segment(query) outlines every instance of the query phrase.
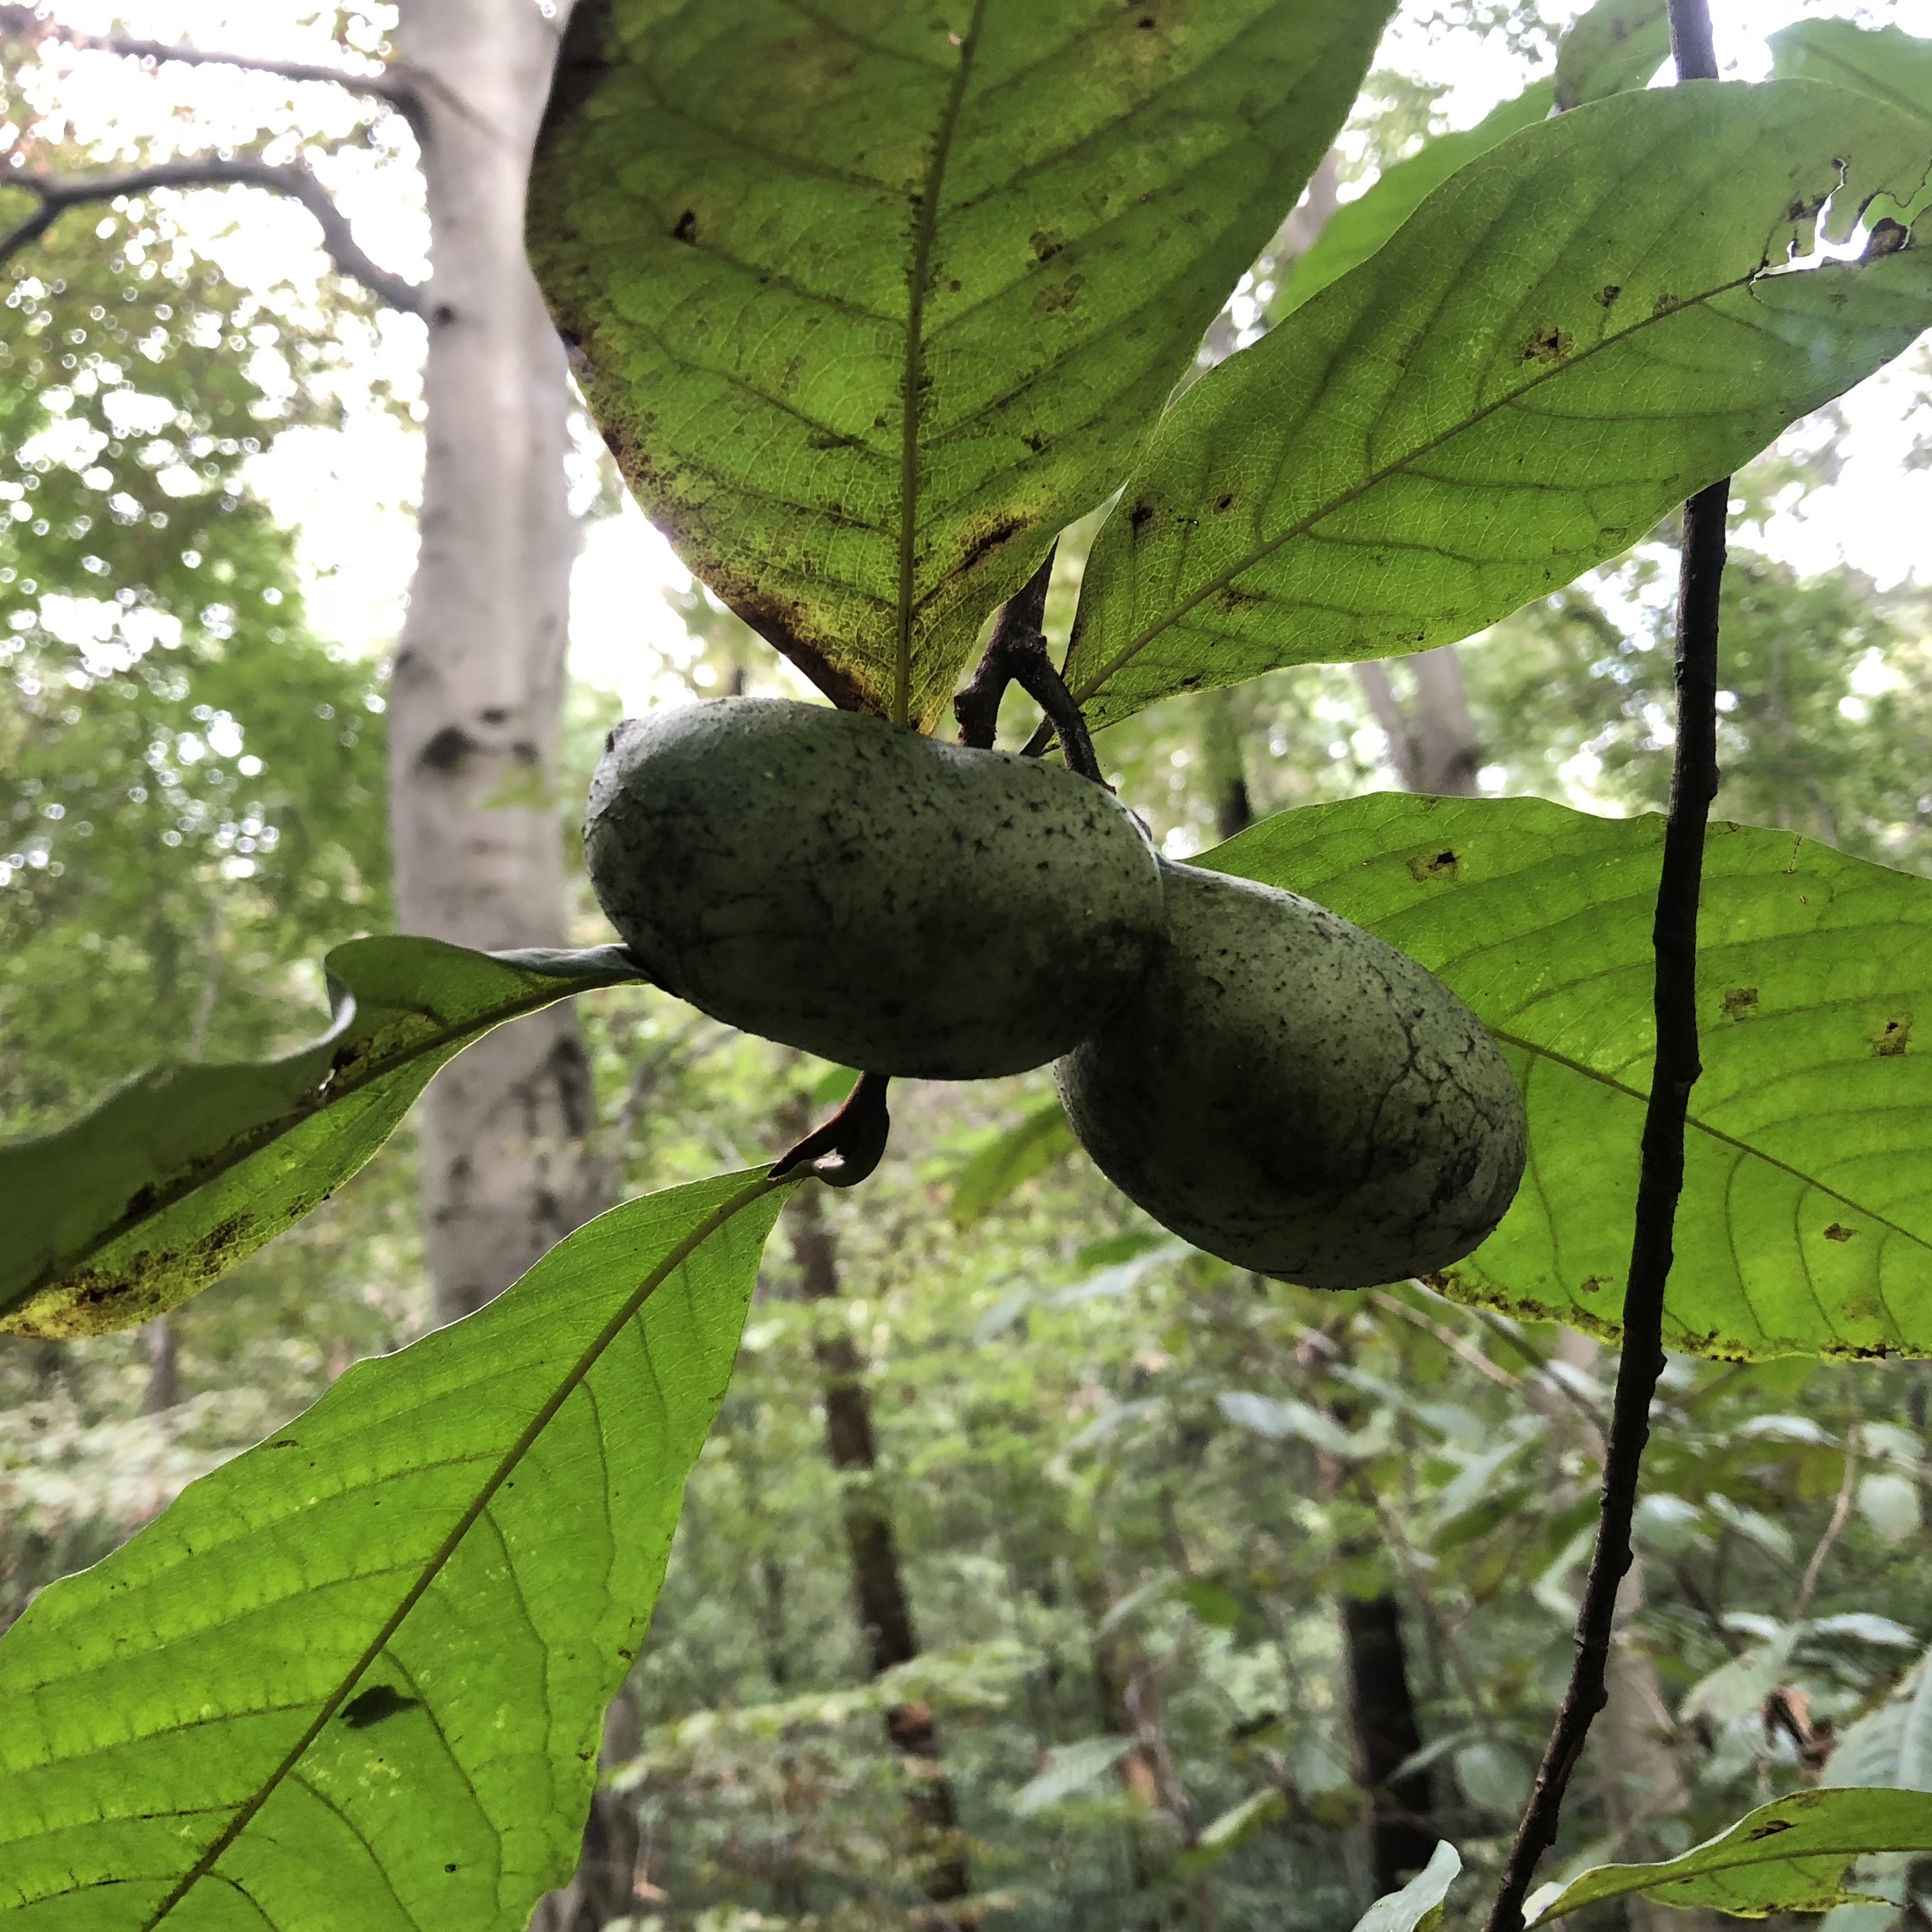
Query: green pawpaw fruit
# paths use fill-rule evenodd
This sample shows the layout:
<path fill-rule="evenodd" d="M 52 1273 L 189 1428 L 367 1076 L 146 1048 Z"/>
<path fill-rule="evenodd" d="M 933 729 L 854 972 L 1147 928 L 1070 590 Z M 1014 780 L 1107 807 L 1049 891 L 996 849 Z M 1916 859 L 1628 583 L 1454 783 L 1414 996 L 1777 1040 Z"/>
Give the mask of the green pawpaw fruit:
<path fill-rule="evenodd" d="M 604 910 L 634 954 L 663 987 L 728 1023 L 864 1071 L 938 1078 L 990 1078 L 1039 1066 L 1066 1052 L 1132 989 L 1162 926 L 1161 874 L 1139 822 L 1105 789 L 1038 760 L 942 743 L 874 718 L 786 700 L 725 698 L 626 721 L 611 734 L 590 792 L 585 842 L 591 878 Z"/>
<path fill-rule="evenodd" d="M 1075 1132 L 1104 1174 L 1156 1220 L 1205 1251 L 1272 1278 L 1327 1289 L 1366 1287 L 1433 1271 L 1468 1252 L 1496 1226 L 1515 1193 L 1526 1158 L 1526 1119 L 1514 1079 L 1479 1020 L 1445 986 L 1406 956 L 1310 900 L 1267 886 L 1163 862 L 1168 933 L 1140 986 L 1057 1067 L 1061 1096 Z"/>

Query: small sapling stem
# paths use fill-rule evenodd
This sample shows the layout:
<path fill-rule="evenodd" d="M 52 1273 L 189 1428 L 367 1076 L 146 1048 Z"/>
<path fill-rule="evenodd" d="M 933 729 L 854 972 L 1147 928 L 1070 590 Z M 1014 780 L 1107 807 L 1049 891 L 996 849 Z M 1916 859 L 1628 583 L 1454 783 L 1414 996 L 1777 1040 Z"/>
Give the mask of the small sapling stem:
<path fill-rule="evenodd" d="M 1654 924 L 1655 1048 L 1642 1140 L 1631 1258 L 1622 1313 L 1622 1343 L 1604 1460 L 1598 1531 L 1575 1628 L 1576 1660 L 1486 1924 L 1486 1932 L 1522 1932 L 1524 1904 L 1539 1859 L 1556 1840 L 1563 1798 L 1594 1721 L 1607 1701 L 1606 1678 L 1618 1588 L 1632 1562 L 1631 1528 L 1652 1403 L 1665 1359 L 1661 1336 L 1665 1292 L 1673 1259 L 1674 1220 L 1683 1182 L 1688 1096 L 1701 1071 L 1696 1007 L 1697 922 L 1704 843 L 1711 803 L 1718 788 L 1716 722 L 1719 592 L 1725 560 L 1728 478 L 1699 492 L 1684 504 L 1676 655 L 1677 729 L 1670 799 Z M 1707 0 L 1670 0 L 1669 14 L 1679 81 L 1717 78 Z"/>

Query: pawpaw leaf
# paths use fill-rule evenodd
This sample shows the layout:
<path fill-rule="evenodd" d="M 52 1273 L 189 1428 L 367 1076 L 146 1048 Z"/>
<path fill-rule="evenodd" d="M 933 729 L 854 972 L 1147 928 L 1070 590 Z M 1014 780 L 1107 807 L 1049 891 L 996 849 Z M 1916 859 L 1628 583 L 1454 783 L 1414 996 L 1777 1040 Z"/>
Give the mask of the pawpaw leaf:
<path fill-rule="evenodd" d="M 1455 640 L 1629 547 L 1688 494 L 1731 471 L 1795 420 L 1899 354 L 1932 320 L 1932 249 L 1899 232 L 1862 256 L 1790 268 L 1786 252 L 1810 249 L 1827 197 L 1839 238 L 1882 190 L 1916 196 L 1932 153 L 1928 127 L 1867 96 L 1817 82 L 1781 81 L 1755 86 L 1706 82 L 1606 99 L 1520 131 L 1454 172 L 1378 251 L 1193 386 L 1170 410 L 1092 550 L 1066 670 L 1093 722 L 1109 722 L 1174 691 L 1233 683 L 1282 664 L 1384 657 Z"/>
<path fill-rule="evenodd" d="M 1913 37 L 1893 26 L 1866 29 L 1842 19 L 1798 22 L 1768 38 L 1778 75 L 1838 83 L 1872 95 L 1922 120 L 1932 120 L 1932 40 Z"/>
<path fill-rule="evenodd" d="M 1400 1889 L 1376 1899 L 1357 1922 L 1353 1932 L 1432 1932 L 1443 1917 L 1448 1892 L 1462 1868 L 1460 1853 L 1447 1840 L 1438 1840 L 1425 1868 Z"/>
<path fill-rule="evenodd" d="M 1857 860 L 1786 832 L 1715 824 L 1708 836 L 1700 937 L 1699 1010 L 1704 1073 L 1694 1090 L 1664 1339 L 1672 1349 L 1729 1358 L 1932 1354 L 1932 880 Z M 1653 1047 L 1652 928 L 1664 820 L 1658 815 L 1602 820 L 1538 800 L 1431 800 L 1393 794 L 1281 814 L 1216 848 L 1200 862 L 1306 894 L 1411 953 L 1466 999 L 1498 1040 L 1525 1092 L 1530 1122 L 1529 1168 L 1513 1208 L 1488 1241 L 1430 1283 L 1453 1298 L 1618 1338 Z"/>
<path fill-rule="evenodd" d="M 484 954 L 427 938 L 388 935 L 352 941 L 326 956 L 333 1024 L 320 1040 L 282 1059 L 260 1064 L 164 1065 L 138 1077 L 78 1121 L 52 1135 L 0 1147 L 0 1331 L 55 1336 L 93 1334 L 134 1325 L 197 1293 L 325 1200 L 380 1148 L 437 1068 L 496 1025 L 581 992 L 646 977 L 621 947 Z"/>
<path fill-rule="evenodd" d="M 1554 84 L 1545 80 L 1500 104 L 1474 128 L 1437 136 L 1412 156 L 1384 171 L 1367 190 L 1330 215 L 1315 244 L 1293 262 L 1282 278 L 1273 313 L 1277 321 L 1370 256 L 1400 230 L 1426 196 L 1462 167 L 1514 134 L 1546 119 L 1553 104 Z"/>
<path fill-rule="evenodd" d="M 48 1588 L 0 1641 L 0 1916 L 114 1932 L 167 1924 L 523 1932 L 536 1900 L 573 1870 L 595 1778 L 602 1717 L 638 1649 L 659 1586 L 686 1482 L 728 1384 L 760 1253 L 786 1187 L 737 1174 L 636 1200 L 578 1229 L 484 1310 L 396 1354 L 352 1367 L 317 1404 L 266 1442 L 192 1486 L 154 1522 L 95 1568 Z"/>
<path fill-rule="evenodd" d="M 1556 106 L 1561 112 L 1646 85 L 1671 54 L 1667 0 L 1600 0 L 1566 28 L 1558 45 L 1554 83 Z"/>
<path fill-rule="evenodd" d="M 639 502 L 699 577 L 841 704 L 928 724 L 948 704 L 983 616 L 1030 574 L 1054 534 L 1114 490 L 1211 319 L 1287 212 L 1353 102 L 1392 0 L 580 0 L 566 43 L 532 182 L 529 250 L 597 421 Z"/>
<path fill-rule="evenodd" d="M 1821 1912 L 1868 1896 L 1845 1886 L 1846 1868 L 1858 1857 L 1875 1852 L 1932 1851 L 1932 1795 L 1914 1791 L 1864 1789 L 1800 1791 L 1759 1808 L 1718 1835 L 1676 1858 L 1654 1864 L 1603 1865 L 1586 1870 L 1565 1886 L 1552 1884 L 1528 1901 L 1526 1922 L 1534 1926 L 1604 1900 L 1640 1893 L 1677 1907 L 1713 1909 L 1734 1916 L 1762 1918 L 1775 1912 Z"/>

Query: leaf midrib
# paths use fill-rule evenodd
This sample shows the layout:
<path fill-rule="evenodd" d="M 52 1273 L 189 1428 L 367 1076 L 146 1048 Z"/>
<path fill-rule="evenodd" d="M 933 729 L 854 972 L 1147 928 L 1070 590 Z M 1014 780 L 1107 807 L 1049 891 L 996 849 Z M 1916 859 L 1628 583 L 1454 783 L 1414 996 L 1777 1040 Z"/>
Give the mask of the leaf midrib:
<path fill-rule="evenodd" d="M 309 1726 L 141 1927 L 141 1932 L 154 1932 L 235 1843 L 297 1766 L 356 1686 L 394 1636 L 506 1482 L 601 1357 L 633 1320 L 651 1295 L 709 1239 L 746 1209 L 771 1193 L 797 1186 L 796 1180 L 775 1181 L 762 1174 L 706 1216 L 649 1272 L 561 1377 L 556 1388 L 503 1454 L 458 1520 L 423 1564 L 420 1575 L 321 1704 Z"/>
<path fill-rule="evenodd" d="M 922 184 L 913 260 L 909 268 L 906 343 L 902 387 L 902 430 L 898 600 L 892 718 L 900 726 L 910 724 L 912 638 L 918 512 L 921 394 L 924 384 L 924 309 L 938 220 L 940 194 L 982 26 L 987 0 L 976 0 L 971 22 L 963 40 Z"/>
<path fill-rule="evenodd" d="M 1632 340 L 1642 332 L 1757 282 L 1766 272 L 1762 265 L 1750 272 L 1664 308 L 1556 364 L 1444 429 L 1442 433 L 1406 450 L 1399 459 L 1370 472 L 1360 483 L 1339 493 L 1247 554 L 1239 562 L 1217 574 L 1128 644 L 1072 692 L 1076 701 L 1084 704 L 1101 693 L 1107 683 L 1160 636 L 1273 554 L 1416 462 L 1552 381 L 1563 379 L 1598 356 Z M 1297 314 L 1303 314 L 1346 278 L 1343 277 L 1316 294 Z M 1829 263 L 1807 272 L 1820 273 L 1857 264 Z"/>

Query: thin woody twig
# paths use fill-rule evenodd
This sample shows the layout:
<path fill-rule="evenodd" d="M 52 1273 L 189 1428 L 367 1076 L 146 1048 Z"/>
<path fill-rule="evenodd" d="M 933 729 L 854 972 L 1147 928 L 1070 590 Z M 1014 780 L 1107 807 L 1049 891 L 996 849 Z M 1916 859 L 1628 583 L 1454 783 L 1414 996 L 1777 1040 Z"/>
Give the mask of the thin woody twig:
<path fill-rule="evenodd" d="M 1480 1373 L 1514 1393 L 1520 1393 L 1522 1386 L 1520 1379 L 1484 1354 L 1478 1348 L 1448 1326 L 1411 1307 L 1395 1296 L 1382 1290 L 1376 1290 L 1370 1298 L 1375 1306 L 1413 1324 L 1431 1335 Z"/>
<path fill-rule="evenodd" d="M 422 286 L 381 268 L 358 246 L 347 221 L 320 181 L 302 162 L 276 165 L 253 157 L 192 157 L 100 176 L 72 178 L 25 172 L 0 176 L 0 186 L 22 189 L 38 197 L 40 208 L 0 238 L 0 263 L 40 237 L 67 208 L 161 189 L 237 184 L 264 189 L 298 201 L 312 214 L 321 231 L 322 245 L 339 272 L 362 284 L 388 305 L 407 313 L 424 315 L 427 300 Z"/>
<path fill-rule="evenodd" d="M 1786 1622 L 1794 1626 L 1801 1622 L 1809 1606 L 1826 1559 L 1844 1527 L 1855 1492 L 1858 1467 L 1858 1458 L 1855 1440 L 1848 1434 L 1842 1480 L 1827 1526 L 1809 1560 Z"/>
<path fill-rule="evenodd" d="M 31 6 L 0 5 L 0 32 L 33 41 L 50 40 L 80 51 L 102 52 L 145 62 L 219 66 L 299 82 L 328 84 L 385 101 L 406 114 L 414 111 L 418 96 L 408 72 L 392 68 L 376 73 L 361 73 L 333 65 L 242 55 L 160 40 L 112 34 L 91 34 L 40 17 Z"/>
<path fill-rule="evenodd" d="M 1661 1338 L 1664 1294 L 1673 1258 L 1674 1222 L 1684 1172 L 1684 1141 L 1690 1090 L 1701 1072 L 1696 1004 L 1696 932 L 1705 833 L 1718 783 L 1716 712 L 1719 593 L 1724 562 L 1729 478 L 1700 490 L 1684 505 L 1676 643 L 1677 734 L 1669 812 L 1654 926 L 1655 1051 L 1643 1136 L 1632 1255 L 1623 1309 L 1623 1340 L 1606 1452 L 1598 1532 L 1580 1608 L 1573 1670 L 1487 1921 L 1486 1932 L 1522 1932 L 1525 1901 L 1540 1857 L 1555 1841 L 1564 1793 L 1597 1714 L 1607 1702 L 1607 1670 L 1619 1586 L 1632 1561 L 1631 1529 L 1652 1401 L 1665 1360 Z M 1717 77 L 1707 0 L 1669 0 L 1669 14 L 1679 82 Z"/>
<path fill-rule="evenodd" d="M 1041 730 L 1060 740 L 1069 768 L 1099 784 L 1105 783 L 1083 715 L 1048 656 L 1042 626 L 1045 603 L 1058 545 L 1056 542 L 1028 584 L 1002 609 L 990 643 L 971 682 L 954 699 L 962 744 L 986 749 L 993 746 L 1000 702 L 1008 685 L 1017 682 L 1047 715 Z"/>

